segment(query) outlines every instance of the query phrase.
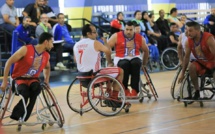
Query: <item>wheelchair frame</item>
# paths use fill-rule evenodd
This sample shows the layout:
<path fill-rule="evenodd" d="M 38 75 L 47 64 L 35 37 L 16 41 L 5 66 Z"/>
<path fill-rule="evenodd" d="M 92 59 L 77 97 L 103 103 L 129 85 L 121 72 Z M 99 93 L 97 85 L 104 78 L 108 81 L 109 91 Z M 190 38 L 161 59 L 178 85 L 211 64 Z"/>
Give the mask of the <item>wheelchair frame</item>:
<path fill-rule="evenodd" d="M 128 101 L 127 103 L 125 99 L 124 87 L 121 82 L 120 82 L 116 79 L 108 75 L 98 75 L 96 76 L 76 76 L 76 77 L 72 82 L 69 87 L 67 91 L 67 103 L 72 111 L 79 113 L 82 116 L 84 112 L 87 112 L 93 109 L 98 113 L 105 116 L 113 116 L 117 114 L 124 108 L 126 113 L 128 113 L 131 105 Z M 120 89 L 118 96 L 118 99 L 116 99 L 110 98 L 112 92 L 111 87 L 112 89 L 112 83 L 115 82 L 119 85 Z M 111 107 L 104 103 L 104 101 L 106 100 L 113 101 L 121 103 L 119 107 L 114 107 L 108 108 Z M 91 78 L 91 80 L 87 87 L 83 87 L 81 82 L 80 81 L 81 79 L 85 79 L 87 78 Z M 78 102 L 71 102 L 75 100 L 76 100 L 77 97 L 79 100 Z M 72 88 L 79 87 L 76 92 L 75 89 Z M 75 97 L 76 95 L 76 99 L 69 96 Z M 80 107 L 74 105 L 78 104 Z M 99 91 L 96 92 L 97 88 Z M 75 83 L 79 82 L 79 84 Z M 81 95 L 81 100 L 80 98 Z M 97 100 L 92 100 L 95 99 Z M 105 111 L 102 110 L 104 109 Z"/>
<path fill-rule="evenodd" d="M 198 102 L 200 103 L 200 107 L 202 107 L 204 106 L 203 102 L 211 102 L 215 100 L 211 100 L 215 94 L 215 84 L 213 78 L 214 77 L 212 77 L 207 74 L 201 75 L 203 76 L 198 76 L 199 79 L 200 77 L 200 84 L 199 82 L 200 90 L 200 95 L 201 97 L 201 92 L 203 93 L 204 97 L 197 100 L 190 99 L 186 99 L 184 98 L 184 92 L 188 92 L 186 93 L 185 94 L 189 95 L 188 96 L 188 97 L 192 97 L 194 93 L 195 89 L 194 89 L 189 76 L 189 75 L 188 71 L 185 75 L 185 77 L 180 88 L 180 101 L 183 102 L 185 107 L 189 106 L 188 105 L 193 103 L 194 102 Z M 187 84 L 187 90 L 185 90 L 184 85 L 185 87 L 186 82 Z M 211 84 L 211 87 L 207 87 L 207 86 Z M 206 82 L 206 78 L 208 78 L 207 80 Z M 208 97 L 205 96 L 210 96 Z M 209 94 L 210 93 L 212 94 Z"/>
<path fill-rule="evenodd" d="M 19 93 L 15 91 L 12 94 L 12 88 L 10 85 L 4 93 L 3 91 L 3 95 L 0 102 L 0 124 L 1 126 L 18 125 L 17 131 L 21 131 L 21 127 L 22 125 L 31 126 L 39 124 L 42 124 L 42 129 L 44 130 L 46 126 L 46 124 L 49 124 L 51 126 L 55 123 L 56 123 L 60 126 L 58 127 L 63 127 L 64 121 L 65 123 L 64 116 L 58 103 L 52 91 L 46 84 L 42 83 L 41 82 L 42 90 L 42 96 L 40 93 L 37 97 L 36 103 L 36 111 L 31 113 L 31 116 L 37 115 L 37 122 L 25 122 L 24 120 L 27 114 L 27 111 L 25 101 L 22 95 L 16 93 Z M 11 108 L 15 95 L 17 95 L 22 98 L 21 99 L 23 103 L 25 112 L 24 116 L 17 121 L 10 119 L 7 120 L 9 121 L 3 122 L 3 121 L 10 117 L 10 113 L 8 116 L 7 114 L 12 112 Z M 41 103 L 43 108 L 39 110 L 39 103 Z"/>

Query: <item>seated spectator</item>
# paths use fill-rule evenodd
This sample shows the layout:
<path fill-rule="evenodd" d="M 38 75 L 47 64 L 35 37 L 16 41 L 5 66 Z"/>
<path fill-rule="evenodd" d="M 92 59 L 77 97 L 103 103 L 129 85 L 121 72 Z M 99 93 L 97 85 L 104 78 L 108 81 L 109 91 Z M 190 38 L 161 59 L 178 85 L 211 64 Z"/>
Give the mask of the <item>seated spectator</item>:
<path fill-rule="evenodd" d="M 43 32 L 47 32 L 51 34 L 52 34 L 52 28 L 50 24 L 49 22 L 48 24 L 48 16 L 46 14 L 42 14 L 40 17 L 40 22 L 38 26 L 37 25 L 35 34 L 36 38 L 40 38 L 39 37 Z"/>
<path fill-rule="evenodd" d="M 157 44 L 157 45 L 159 49 L 160 53 L 162 53 L 162 51 L 167 47 L 166 43 L 167 45 L 167 38 L 165 36 L 161 36 L 161 34 L 159 30 L 157 28 L 156 31 L 157 29 L 156 33 L 153 28 L 152 27 L 152 26 L 155 27 L 155 24 L 148 15 L 149 14 L 145 11 L 143 12 L 142 13 L 143 18 L 142 19 L 146 28 L 146 31 L 148 32 L 146 32 L 150 43 L 153 44 Z"/>
<path fill-rule="evenodd" d="M 184 33 L 185 31 L 185 27 L 187 19 L 187 17 L 184 13 L 182 16 L 181 14 L 180 22 L 182 23 L 181 32 Z"/>
<path fill-rule="evenodd" d="M 211 10 L 211 14 L 206 17 L 204 21 L 204 25 L 205 25 L 209 28 L 209 32 L 215 36 L 215 8 L 212 8 Z"/>
<path fill-rule="evenodd" d="M 177 17 L 178 14 L 177 9 L 178 8 L 173 8 L 170 10 L 170 14 L 167 19 L 169 23 L 170 25 L 170 23 L 174 23 L 180 28 L 184 25 L 181 23 Z"/>
<path fill-rule="evenodd" d="M 15 28 L 19 25 L 19 20 L 17 15 L 16 8 L 14 6 L 14 0 L 6 0 L 6 2 L 1 8 L 1 12 L 3 20 L 3 22 L 5 23 L 1 24 L 1 28 L 2 27 L 9 32 L 11 32 L 12 33 Z"/>
<path fill-rule="evenodd" d="M 169 38 L 168 37 L 169 41 L 169 46 L 176 46 L 177 48 L 178 40 L 179 42 L 178 37 L 175 33 L 176 31 L 177 33 L 178 27 L 176 23 L 170 23 L 170 32 L 168 36 Z"/>
<path fill-rule="evenodd" d="M 125 21 L 123 20 L 124 18 L 124 14 L 122 12 L 118 12 L 117 14 L 117 18 L 113 20 L 112 19 L 110 26 L 111 24 L 111 34 L 113 34 L 122 30 L 124 30 L 125 26 Z"/>
<path fill-rule="evenodd" d="M 44 0 L 35 0 L 35 3 L 28 4 L 25 8 L 23 12 L 23 15 L 24 17 L 27 16 L 31 17 L 32 21 L 30 24 L 31 24 L 31 25 L 36 27 L 39 23 L 40 19 L 40 15 L 44 12 L 43 11 Z"/>
<path fill-rule="evenodd" d="M 17 47 L 16 50 L 17 50 L 22 46 L 25 44 L 27 45 L 29 44 L 36 45 L 38 44 L 38 40 L 33 37 L 35 36 L 31 35 L 31 28 L 29 26 L 30 21 L 31 23 L 31 18 L 29 17 L 24 17 L 23 20 L 22 24 L 21 24 L 15 29 L 18 33 L 18 37 L 19 39 L 17 43 Z"/>
<path fill-rule="evenodd" d="M 145 39 L 146 45 L 148 46 L 150 54 L 150 58 L 151 57 L 153 62 L 155 63 L 159 63 L 160 60 L 159 59 L 160 56 L 159 53 L 157 46 L 155 44 L 151 44 L 148 39 L 147 35 L 143 32 L 141 32 L 141 28 L 140 28 L 139 24 L 135 25 L 134 24 L 135 29 L 135 33 L 141 34 Z"/>
<path fill-rule="evenodd" d="M 64 19 L 65 17 L 63 13 L 59 13 L 57 16 L 58 20 L 58 23 L 54 25 L 53 29 L 54 39 L 55 41 L 60 40 L 64 40 L 63 47 L 69 49 L 71 49 L 72 52 L 73 47 L 75 43 L 75 42 L 71 37 L 66 25 L 65 24 Z"/>
<path fill-rule="evenodd" d="M 141 32 L 145 32 L 146 34 L 146 28 L 144 24 L 141 19 L 142 19 L 142 15 L 140 10 L 136 10 L 134 14 L 135 19 L 131 20 L 133 21 L 140 25 L 141 29 Z"/>
<path fill-rule="evenodd" d="M 49 21 L 47 21 L 51 24 L 52 28 L 58 21 L 56 15 L 55 16 L 54 12 L 50 6 L 48 6 L 48 0 L 44 0 L 43 11 L 43 13 L 46 13 L 49 18 Z"/>
<path fill-rule="evenodd" d="M 163 18 L 165 17 L 165 13 L 163 9 L 162 8 L 159 12 L 159 16 L 161 16 L 157 19 L 156 23 L 162 35 L 167 36 L 169 34 L 170 30 L 167 19 Z"/>
<path fill-rule="evenodd" d="M 4 23 L 2 14 L 1 13 L 1 6 L 0 9 L 0 27 L 2 23 L 3 24 Z"/>
<path fill-rule="evenodd" d="M 24 17 L 28 16 L 32 18 L 31 19 L 30 25 L 32 29 L 32 34 L 35 35 L 36 28 L 40 21 L 40 17 L 43 12 L 43 10 L 44 0 L 35 0 L 35 3 L 28 4 L 24 9 L 24 11 L 22 13 Z"/>

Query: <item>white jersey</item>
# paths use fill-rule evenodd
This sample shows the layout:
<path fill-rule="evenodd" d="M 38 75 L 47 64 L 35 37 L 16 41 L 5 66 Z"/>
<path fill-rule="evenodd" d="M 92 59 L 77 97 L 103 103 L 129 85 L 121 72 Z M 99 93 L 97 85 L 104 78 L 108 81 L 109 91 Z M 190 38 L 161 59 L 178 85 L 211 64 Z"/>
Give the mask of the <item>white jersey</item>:
<path fill-rule="evenodd" d="M 182 33 L 182 37 L 181 41 L 183 50 L 185 51 L 185 46 L 187 39 L 187 35 L 186 37 L 185 33 Z M 191 51 L 190 59 L 193 60 L 191 59 L 196 59 Z"/>
<path fill-rule="evenodd" d="M 82 39 L 78 42 L 75 45 L 73 49 L 76 60 L 78 71 L 83 72 L 87 72 L 91 70 L 94 72 L 98 71 L 101 67 L 100 52 L 95 50 L 94 45 L 94 40 L 87 38 L 83 38 L 85 39 Z"/>

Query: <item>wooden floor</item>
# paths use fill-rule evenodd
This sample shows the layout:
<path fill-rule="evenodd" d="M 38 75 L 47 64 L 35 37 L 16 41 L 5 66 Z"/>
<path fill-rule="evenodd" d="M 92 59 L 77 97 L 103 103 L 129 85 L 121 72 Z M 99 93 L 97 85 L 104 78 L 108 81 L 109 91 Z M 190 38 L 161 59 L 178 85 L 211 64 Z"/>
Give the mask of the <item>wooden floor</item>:
<path fill-rule="evenodd" d="M 215 103 L 207 102 L 209 103 L 204 103 L 204 107 L 202 109 L 199 105 L 199 103 L 195 103 L 185 108 L 183 103 L 177 101 L 172 99 L 170 95 L 170 87 L 175 71 L 170 71 L 168 72 L 156 73 L 150 74 L 159 96 L 158 101 L 154 101 L 154 97 L 150 100 L 147 98 L 144 99 L 143 103 L 139 103 L 139 101 L 135 100 L 131 100 L 132 106 L 129 113 L 125 113 L 124 110 L 117 115 L 113 117 L 105 117 L 97 113 L 93 110 L 80 116 L 80 115 L 70 110 L 66 102 L 66 94 L 68 86 L 53 88 L 54 92 L 63 111 L 65 118 L 65 123 L 62 129 L 57 126 L 59 125 L 48 126 L 44 131 L 41 129 L 41 125 L 32 126 L 23 126 L 20 133 L 24 134 L 31 133 L 58 134 L 116 134 L 120 133 L 125 134 L 168 134 L 215 134 Z M 9 134 L 13 134 L 18 133 L 16 130 L 17 126 L 3 126 L 4 133 Z"/>

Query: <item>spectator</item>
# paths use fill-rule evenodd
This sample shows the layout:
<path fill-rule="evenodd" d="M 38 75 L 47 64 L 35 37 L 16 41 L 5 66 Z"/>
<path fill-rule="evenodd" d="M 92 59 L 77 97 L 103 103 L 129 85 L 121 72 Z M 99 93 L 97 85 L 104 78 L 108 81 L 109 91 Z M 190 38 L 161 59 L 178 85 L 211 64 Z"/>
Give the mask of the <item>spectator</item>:
<path fill-rule="evenodd" d="M 48 24 L 48 16 L 45 14 L 41 14 L 40 18 L 40 22 L 38 26 L 37 25 L 35 35 L 37 39 L 43 32 L 47 32 L 51 34 L 52 34 L 52 28 L 50 24 L 49 22 Z"/>
<path fill-rule="evenodd" d="M 162 35 L 168 36 L 167 35 L 169 34 L 170 30 L 167 19 L 163 18 L 165 17 L 165 13 L 163 9 L 162 8 L 159 12 L 159 16 L 161 16 L 157 19 L 156 23 Z"/>
<path fill-rule="evenodd" d="M 15 50 L 17 50 L 22 46 L 25 44 L 23 43 L 28 44 L 36 45 L 38 44 L 38 40 L 33 37 L 33 35 L 31 35 L 31 28 L 29 26 L 30 21 L 31 23 L 31 18 L 29 17 L 24 17 L 22 22 L 23 23 L 19 25 L 16 29 L 16 30 L 18 33 L 18 37 L 19 39 L 17 45 L 17 49 Z"/>
<path fill-rule="evenodd" d="M 204 21 L 204 25 L 205 25 L 209 28 L 209 32 L 215 36 L 215 8 L 212 8 L 211 10 L 211 14 L 207 16 L 205 20 Z"/>
<path fill-rule="evenodd" d="M 178 37 L 175 33 L 178 29 L 178 27 L 176 23 L 170 23 L 170 32 L 168 36 L 169 38 L 168 37 L 169 41 L 169 45 L 172 46 L 177 46 L 179 39 L 178 41 Z"/>
<path fill-rule="evenodd" d="M 113 34 L 122 30 L 124 30 L 125 26 L 124 15 L 122 12 L 118 12 L 117 14 L 117 18 L 111 21 L 111 34 Z"/>
<path fill-rule="evenodd" d="M 49 18 L 49 21 L 47 21 L 51 24 L 52 28 L 58 21 L 56 15 L 55 16 L 54 12 L 50 6 L 48 6 L 48 0 L 44 0 L 43 13 L 46 13 Z"/>
<path fill-rule="evenodd" d="M 170 25 L 170 23 L 176 23 L 176 25 L 180 28 L 183 26 L 181 22 L 178 20 L 177 15 L 178 15 L 177 8 L 173 8 L 170 10 L 170 14 L 167 19 Z"/>
<path fill-rule="evenodd" d="M 182 23 L 181 32 L 184 33 L 185 31 L 185 27 L 187 19 L 187 16 L 185 14 L 181 15 L 180 23 L 181 22 Z"/>
<path fill-rule="evenodd" d="M 2 27 L 9 32 L 11 32 L 12 33 L 15 28 L 19 25 L 19 20 L 17 15 L 16 8 L 14 6 L 14 0 L 6 0 L 6 2 L 1 8 L 1 13 L 3 18 L 3 22 L 5 23 L 1 24 L 1 28 Z"/>
<path fill-rule="evenodd" d="M 141 29 L 141 32 L 146 32 L 146 28 L 144 24 L 141 19 L 142 19 L 142 15 L 140 10 L 136 10 L 134 14 L 135 19 L 131 20 L 133 21 L 140 25 Z"/>
<path fill-rule="evenodd" d="M 35 0 L 35 3 L 28 4 L 25 8 L 23 12 L 23 16 L 25 17 L 27 16 L 31 17 L 32 21 L 32 22 L 29 24 L 35 27 L 39 24 L 40 17 L 43 12 L 44 0 Z"/>
<path fill-rule="evenodd" d="M 139 25 L 138 24 L 133 26 L 135 27 L 134 31 L 135 29 L 135 33 L 141 34 L 143 38 L 144 36 L 147 47 L 148 46 L 150 54 L 150 56 L 152 59 L 152 60 L 155 64 L 154 63 L 155 67 L 158 62 L 159 64 L 159 56 L 160 58 L 158 48 L 154 45 L 156 44 L 151 44 L 148 39 L 147 35 L 143 32 L 141 32 L 141 29 Z"/>
<path fill-rule="evenodd" d="M 68 48 L 72 50 L 75 43 L 75 42 L 71 37 L 66 25 L 65 24 L 64 20 L 65 18 L 64 14 L 63 13 L 59 13 L 57 16 L 58 19 L 58 23 L 54 25 L 53 29 L 54 39 L 55 40 L 64 40 L 63 46 L 64 48 Z"/>
<path fill-rule="evenodd" d="M 4 20 L 3 22 L 3 17 L 1 13 L 1 6 L 0 9 L 0 27 L 2 23 L 3 25 Z"/>
<path fill-rule="evenodd" d="M 142 19 L 146 28 L 147 33 L 149 41 L 152 44 L 157 44 L 157 45 L 159 49 L 160 53 L 162 53 L 162 51 L 167 47 L 166 43 L 167 45 L 167 41 L 165 40 L 168 40 L 164 37 L 160 35 L 162 34 L 158 31 L 155 32 L 152 28 L 151 25 L 155 26 L 156 25 L 152 22 L 151 18 L 149 18 L 148 14 L 145 10 L 142 14 L 143 18 Z"/>

